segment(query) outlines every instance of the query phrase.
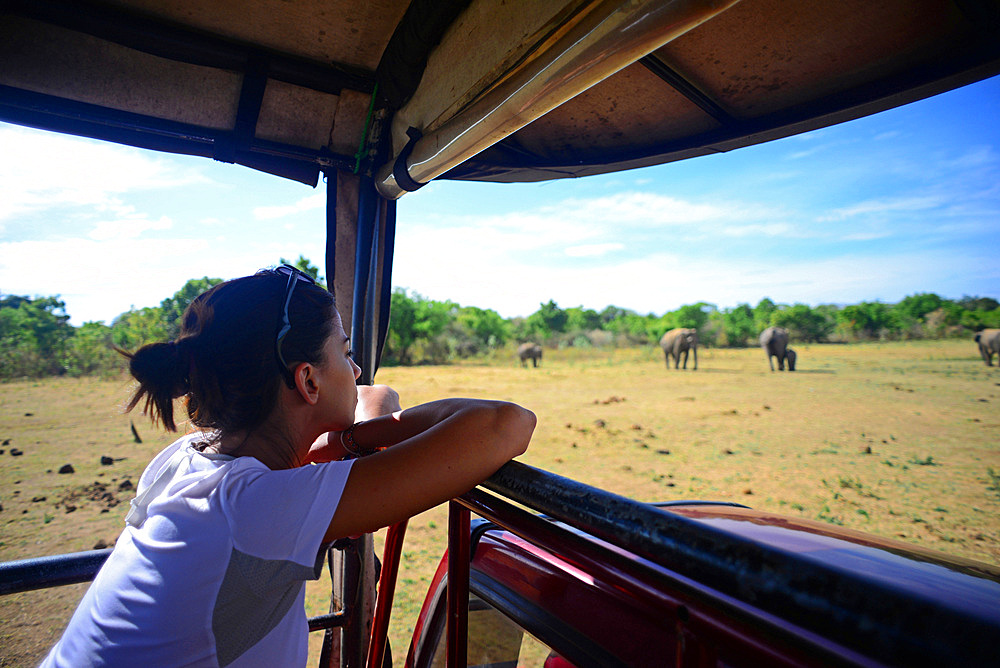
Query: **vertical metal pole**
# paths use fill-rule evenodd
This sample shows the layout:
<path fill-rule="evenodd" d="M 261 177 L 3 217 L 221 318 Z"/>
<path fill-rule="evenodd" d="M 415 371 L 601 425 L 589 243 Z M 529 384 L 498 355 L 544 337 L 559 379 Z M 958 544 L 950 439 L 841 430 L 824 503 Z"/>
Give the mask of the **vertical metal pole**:
<path fill-rule="evenodd" d="M 365 664 L 365 657 L 369 644 L 374 602 L 374 547 L 372 534 L 364 534 L 353 541 L 354 545 L 344 552 L 343 569 L 343 578 L 346 588 L 345 595 L 350 602 L 348 606 L 349 614 L 342 630 L 341 668 L 362 668 Z"/>
<path fill-rule="evenodd" d="M 335 265 L 337 238 L 337 211 L 338 197 L 337 182 L 338 178 L 336 170 L 323 174 L 327 181 L 326 220 L 325 273 L 328 289 L 331 293 L 335 294 L 334 286 L 336 273 Z"/>
<path fill-rule="evenodd" d="M 355 360 L 362 369 L 358 384 L 369 385 L 373 383 L 388 316 L 389 272 L 391 268 L 392 241 L 383 241 L 382 221 L 391 213 L 385 202 L 376 191 L 371 177 L 360 176 L 357 185 L 357 214 L 356 218 L 350 335 L 355 352 Z M 351 601 L 351 614 L 342 631 L 341 668 L 353 668 L 363 666 L 369 646 L 375 608 L 374 538 L 368 534 L 355 541 L 358 559 L 345 559 L 342 575 L 344 600 Z M 386 225 L 394 224 L 394 216 L 392 221 L 384 220 Z M 333 251 L 328 244 L 328 259 Z M 389 228 L 384 234 L 393 235 Z"/>
<path fill-rule="evenodd" d="M 375 354 L 377 333 L 375 329 L 375 316 L 372 300 L 376 298 L 374 279 L 377 279 L 379 211 L 379 198 L 369 177 L 362 177 L 359 187 L 357 229 L 355 252 L 355 272 L 352 305 L 351 337 L 362 372 L 358 382 L 367 385 L 373 384 L 376 365 Z M 342 668 L 361 668 L 365 663 L 365 656 L 369 645 L 374 603 L 374 546 L 372 534 L 366 534 L 355 540 L 358 559 L 348 561 L 344 574 L 345 586 L 356 583 L 353 612 L 343 632 Z"/>
<path fill-rule="evenodd" d="M 357 236 L 356 241 L 354 291 L 353 295 L 351 333 L 352 344 L 360 354 L 356 360 L 362 370 L 359 384 L 372 384 L 375 370 L 375 362 L 368 350 L 375 350 L 370 344 L 375 338 L 374 328 L 370 326 L 375 315 L 367 311 L 370 275 L 374 273 L 377 266 L 372 265 L 373 256 L 377 259 L 377 246 L 373 246 L 373 239 L 377 239 L 379 198 L 369 177 L 362 177 L 359 187 Z"/>
<path fill-rule="evenodd" d="M 346 618 L 349 614 L 344 596 L 345 591 L 343 573 L 343 564 L 344 558 L 342 550 L 330 549 L 327 555 L 327 562 L 331 577 L 331 597 L 329 613 L 343 613 Z M 341 666 L 342 646 L 342 631 L 341 626 L 325 629 L 318 668 L 334 668 Z"/>
<path fill-rule="evenodd" d="M 378 283 L 380 276 L 378 271 L 381 221 L 384 205 L 380 198 L 376 198 L 374 210 L 375 215 L 373 221 L 370 240 L 370 251 L 368 259 L 368 272 L 365 290 L 364 327 L 362 344 L 363 348 L 362 357 L 363 367 L 362 382 L 369 384 L 374 383 L 374 377 L 377 366 L 378 329 L 376 324 L 379 311 L 379 304 Z"/>
<path fill-rule="evenodd" d="M 378 324 L 378 335 L 376 357 L 376 362 L 380 361 L 387 335 L 390 318 L 390 311 L 392 291 L 392 270 L 396 223 L 396 200 L 383 200 L 384 211 L 384 230 L 382 244 L 383 251 L 382 256 L 381 295 Z"/>
<path fill-rule="evenodd" d="M 404 520 L 388 528 L 386 536 L 372 631 L 367 660 L 367 668 L 381 668 L 384 662 L 387 645 L 387 633 L 403 542 L 408 520 Z"/>
<path fill-rule="evenodd" d="M 470 522 L 470 511 L 454 501 L 449 501 L 448 548 L 447 621 L 447 668 L 466 668 L 467 664 L 468 603 L 469 596 Z"/>
<path fill-rule="evenodd" d="M 337 228 L 338 176 L 336 171 L 330 171 L 323 174 L 327 180 L 326 226 L 325 267 L 328 289 L 331 293 L 335 293 Z M 340 550 L 328 550 L 327 561 L 331 577 L 331 596 L 329 612 L 333 613 L 342 611 L 346 613 L 345 596 L 345 584 L 343 576 L 343 555 Z M 340 627 L 325 629 L 319 664 L 320 668 L 333 668 L 341 665 L 342 632 Z"/>

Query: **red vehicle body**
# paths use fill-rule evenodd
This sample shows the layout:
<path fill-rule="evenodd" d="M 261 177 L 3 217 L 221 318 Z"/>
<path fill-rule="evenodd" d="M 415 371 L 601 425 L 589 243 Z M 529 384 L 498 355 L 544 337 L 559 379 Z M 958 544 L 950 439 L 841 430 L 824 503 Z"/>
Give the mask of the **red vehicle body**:
<path fill-rule="evenodd" d="M 633 550 L 554 521 L 524 514 L 510 506 L 499 511 L 477 491 L 462 501 L 496 519 L 472 523 L 468 587 L 468 665 L 686 666 L 989 665 L 1000 644 L 1000 568 L 817 522 L 767 513 L 730 503 L 676 502 L 648 508 L 650 520 L 672 533 L 675 523 L 715 532 L 744 565 L 741 582 L 727 584 L 724 567 L 711 579 L 697 575 L 705 565 L 697 555 L 687 560 L 669 545 L 649 559 Z M 435 574 L 418 620 L 405 665 L 416 668 L 439 665 L 446 650 L 448 559 L 444 558 Z M 803 575 L 784 582 L 768 574 L 767 560 Z M 529 646 L 536 641 L 549 650 L 542 658 Z M 849 609 L 839 608 L 840 600 L 860 602 Z M 827 591 L 831 582 L 839 591 Z"/>

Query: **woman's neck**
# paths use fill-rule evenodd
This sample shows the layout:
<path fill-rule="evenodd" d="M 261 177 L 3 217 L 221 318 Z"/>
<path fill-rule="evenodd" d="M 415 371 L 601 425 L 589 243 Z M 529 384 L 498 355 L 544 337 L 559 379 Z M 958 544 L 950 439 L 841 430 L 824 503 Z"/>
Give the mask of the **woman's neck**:
<path fill-rule="evenodd" d="M 303 448 L 293 431 L 287 428 L 278 428 L 267 423 L 252 431 L 223 434 L 213 447 L 216 452 L 237 457 L 254 457 L 273 471 L 298 467 L 304 464 L 304 456 L 311 444 L 307 444 Z"/>

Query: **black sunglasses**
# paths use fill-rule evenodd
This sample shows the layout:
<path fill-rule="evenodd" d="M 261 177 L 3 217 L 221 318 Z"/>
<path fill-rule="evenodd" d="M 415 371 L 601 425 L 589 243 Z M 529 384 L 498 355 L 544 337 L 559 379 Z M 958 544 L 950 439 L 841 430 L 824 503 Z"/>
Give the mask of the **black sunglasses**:
<path fill-rule="evenodd" d="M 291 298 L 295 287 L 300 280 L 304 281 L 308 284 L 316 285 L 316 281 L 309 275 L 294 266 L 283 264 L 276 268 L 275 272 L 288 276 L 285 294 L 281 325 L 277 335 L 275 345 L 276 357 L 281 371 L 289 387 L 294 387 L 294 378 L 288 368 L 288 364 L 285 360 L 282 353 L 282 344 L 285 337 L 291 328 L 288 311 Z"/>

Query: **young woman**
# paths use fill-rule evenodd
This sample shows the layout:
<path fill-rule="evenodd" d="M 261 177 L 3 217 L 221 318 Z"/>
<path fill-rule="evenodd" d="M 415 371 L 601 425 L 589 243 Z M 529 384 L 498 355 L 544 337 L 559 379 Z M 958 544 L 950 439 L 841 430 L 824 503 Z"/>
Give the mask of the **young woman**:
<path fill-rule="evenodd" d="M 220 284 L 198 297 L 184 314 L 181 334 L 175 342 L 148 344 L 130 356 L 130 370 L 139 385 L 127 409 L 144 402 L 144 412 L 176 432 L 172 400 L 183 396 L 193 430 L 157 455 L 143 473 L 123 533 L 43 666 L 120 665 L 171 666 L 303 666 L 308 652 L 303 581 L 319 577 L 326 544 L 341 537 L 377 530 L 466 492 L 527 447 L 536 419 L 529 410 L 504 402 L 452 398 L 401 410 L 397 393 L 385 386 L 355 387 L 359 374 L 331 294 L 293 267 L 284 266 Z"/>

